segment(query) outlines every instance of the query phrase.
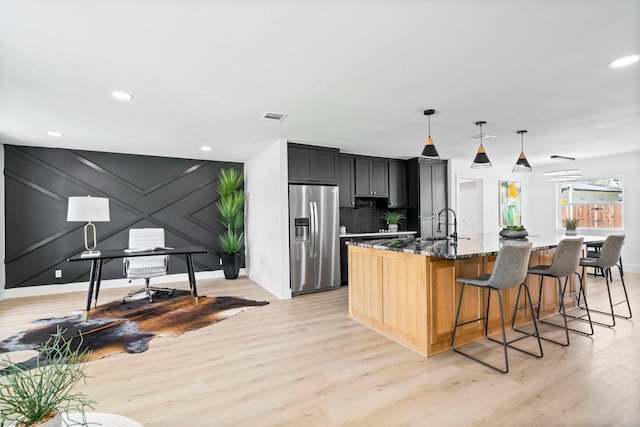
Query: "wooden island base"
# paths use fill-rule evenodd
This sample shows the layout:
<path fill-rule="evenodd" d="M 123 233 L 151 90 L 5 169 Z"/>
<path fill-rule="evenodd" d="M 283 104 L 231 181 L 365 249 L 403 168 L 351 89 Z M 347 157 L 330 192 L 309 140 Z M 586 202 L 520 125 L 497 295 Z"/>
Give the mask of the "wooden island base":
<path fill-rule="evenodd" d="M 457 277 L 470 277 L 491 273 L 496 255 L 482 256 L 453 260 L 429 256 L 349 245 L 349 313 L 351 317 L 382 334 L 428 357 L 449 350 L 457 302 L 461 285 L 455 281 Z M 470 287 L 465 293 L 460 315 L 462 322 L 482 316 L 485 290 Z M 541 306 L 541 318 L 553 315 L 558 311 L 559 303 L 558 285 L 556 279 L 544 278 Z M 483 339 L 483 322 L 475 322 L 459 328 L 457 342 L 461 344 Z M 505 321 L 510 327 L 518 288 L 502 291 Z M 555 249 L 533 250 L 529 266 L 551 263 Z M 496 300 L 489 315 L 489 334 L 500 332 L 498 305 Z M 535 303 L 538 297 L 540 276 L 529 275 L 526 280 Z M 565 295 L 569 295 L 579 287 L 578 279 L 574 274 Z M 525 319 L 530 319 L 529 314 L 519 310 L 516 325 L 525 323 Z M 566 308 L 575 306 L 575 297 L 565 297 Z"/>

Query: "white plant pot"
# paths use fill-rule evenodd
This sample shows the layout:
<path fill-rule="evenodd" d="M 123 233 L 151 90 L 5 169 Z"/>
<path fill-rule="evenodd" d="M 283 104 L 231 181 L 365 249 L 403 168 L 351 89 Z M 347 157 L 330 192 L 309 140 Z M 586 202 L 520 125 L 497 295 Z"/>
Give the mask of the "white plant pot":
<path fill-rule="evenodd" d="M 62 427 L 62 418 L 60 414 L 61 413 L 56 413 L 56 415 L 52 418 L 43 423 L 39 424 L 37 424 L 37 427 Z M 17 423 L 13 423 L 8 426 L 10 427 L 14 427 L 18 424 Z"/>
<path fill-rule="evenodd" d="M 391 232 L 397 232 L 398 230 L 398 224 L 388 224 L 388 231 Z"/>
<path fill-rule="evenodd" d="M 570 236 L 577 236 L 578 233 L 577 230 L 567 230 L 569 229 L 565 230 L 565 235 Z"/>
<path fill-rule="evenodd" d="M 62 418 L 60 414 L 61 413 L 56 413 L 56 416 L 44 423 L 39 425 L 38 427 L 61 427 L 62 425 Z"/>

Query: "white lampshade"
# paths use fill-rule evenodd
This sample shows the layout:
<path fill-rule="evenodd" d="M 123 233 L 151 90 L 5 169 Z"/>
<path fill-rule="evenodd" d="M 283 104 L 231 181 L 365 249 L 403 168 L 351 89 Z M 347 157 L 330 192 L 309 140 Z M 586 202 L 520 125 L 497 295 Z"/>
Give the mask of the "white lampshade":
<path fill-rule="evenodd" d="M 72 222 L 106 222 L 110 221 L 109 204 L 109 199 L 101 197 L 81 196 L 73 196 L 68 198 L 68 210 L 67 221 Z"/>

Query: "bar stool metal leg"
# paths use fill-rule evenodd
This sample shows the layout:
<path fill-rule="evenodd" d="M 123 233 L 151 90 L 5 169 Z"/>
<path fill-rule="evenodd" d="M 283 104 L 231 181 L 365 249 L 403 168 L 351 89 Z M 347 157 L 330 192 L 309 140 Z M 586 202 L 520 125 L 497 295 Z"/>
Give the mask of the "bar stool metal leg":
<path fill-rule="evenodd" d="M 617 264 L 614 265 L 619 269 L 622 288 L 623 290 L 625 299 L 616 303 L 613 303 L 610 286 L 611 268 L 609 267 L 604 269 L 605 273 L 604 275 L 609 303 L 610 308 L 610 312 L 604 311 L 602 310 L 590 309 L 590 311 L 601 314 L 611 316 L 612 321 L 610 324 L 596 321 L 592 322 L 598 325 L 610 328 L 615 327 L 616 323 L 616 317 L 628 320 L 632 318 L 632 313 L 621 267 Z M 629 315 L 627 316 L 620 314 L 616 314 L 613 307 L 625 303 L 626 303 Z M 578 306 L 588 311 L 589 313 L 589 309 L 586 303 L 586 295 L 582 294 L 585 300 L 585 306 Z M 585 268 L 583 265 L 582 278 L 585 276 Z M 580 302 L 579 298 L 578 302 Z"/>
<path fill-rule="evenodd" d="M 509 369 L 507 346 L 508 347 L 534 357 L 539 358 L 543 357 L 543 351 L 529 289 L 524 283 L 519 286 L 518 296 L 524 287 L 529 304 L 528 307 L 530 311 L 535 333 L 523 332 L 523 336 L 507 341 L 505 327 L 502 297 L 499 290 L 494 288 L 484 287 L 487 291 L 487 303 L 482 317 L 459 323 L 459 318 L 464 291 L 466 284 L 462 283 L 460 295 L 458 302 L 452 335 L 451 345 L 452 351 L 458 353 L 483 365 L 501 373 L 508 373 Z M 478 321 L 484 321 L 484 337 L 488 340 L 498 344 L 502 345 L 504 356 L 504 369 L 490 364 L 455 347 L 456 332 L 458 327 Z M 488 314 L 490 311 L 491 293 L 496 292 L 498 296 L 498 301 L 501 331 L 502 340 L 495 339 L 488 335 Z M 512 344 L 528 337 L 536 337 L 538 344 L 539 354 L 534 353 L 514 346 Z M 512 321 L 512 327 L 518 307 L 516 307 Z"/>

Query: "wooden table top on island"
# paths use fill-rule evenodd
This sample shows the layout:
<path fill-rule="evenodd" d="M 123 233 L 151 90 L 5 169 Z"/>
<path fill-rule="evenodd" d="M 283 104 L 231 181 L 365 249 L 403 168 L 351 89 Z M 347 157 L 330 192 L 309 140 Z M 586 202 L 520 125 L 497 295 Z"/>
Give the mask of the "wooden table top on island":
<path fill-rule="evenodd" d="M 348 242 L 349 248 L 349 313 L 351 317 L 392 339 L 426 356 L 430 356 L 449 350 L 455 314 L 455 308 L 461 285 L 455 281 L 459 277 L 472 277 L 491 272 L 498 252 L 504 241 L 497 235 L 484 234 L 456 240 L 439 240 L 404 237 L 370 240 L 362 242 Z M 562 239 L 575 237 L 560 235 L 545 236 L 528 236 L 527 240 L 533 243 L 530 265 L 551 264 L 555 248 Z M 560 305 L 556 281 L 546 277 L 542 283 L 541 317 L 553 315 Z M 481 317 L 484 307 L 484 291 L 479 289 L 474 292 L 465 292 L 461 320 Z M 460 329 L 455 342 L 463 343 L 483 339 L 482 322 L 475 322 Z M 517 292 L 516 288 L 503 291 L 505 318 L 512 318 Z M 567 308 L 576 305 L 572 293 L 577 287 L 577 277 L 573 275 L 568 286 L 565 304 Z M 489 334 L 499 331 L 499 310 L 494 307 L 489 315 Z M 539 276 L 527 276 L 527 281 L 535 300 L 539 294 L 540 280 Z M 575 236 L 584 238 L 585 244 L 604 240 L 602 236 Z M 520 323 L 521 315 L 515 323 Z"/>

